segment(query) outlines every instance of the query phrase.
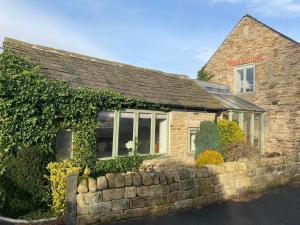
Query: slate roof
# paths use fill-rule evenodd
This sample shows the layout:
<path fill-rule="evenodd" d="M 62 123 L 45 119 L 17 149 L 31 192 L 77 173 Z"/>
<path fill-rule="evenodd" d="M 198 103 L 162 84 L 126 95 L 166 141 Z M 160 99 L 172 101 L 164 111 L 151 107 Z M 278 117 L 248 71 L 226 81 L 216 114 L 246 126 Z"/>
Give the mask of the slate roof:
<path fill-rule="evenodd" d="M 125 96 L 132 97 L 151 103 L 159 103 L 172 108 L 176 108 L 215 111 L 227 108 L 223 105 L 197 84 L 186 76 L 167 73 L 155 70 L 142 68 L 121 63 L 109 61 L 51 48 L 27 43 L 9 38 L 5 38 L 4 43 L 4 47 L 17 54 L 22 56 L 29 57 L 34 63 L 39 64 L 43 72 L 48 78 L 62 80 L 68 82 L 73 86 L 79 86 L 97 89 L 109 88 L 119 92 Z"/>

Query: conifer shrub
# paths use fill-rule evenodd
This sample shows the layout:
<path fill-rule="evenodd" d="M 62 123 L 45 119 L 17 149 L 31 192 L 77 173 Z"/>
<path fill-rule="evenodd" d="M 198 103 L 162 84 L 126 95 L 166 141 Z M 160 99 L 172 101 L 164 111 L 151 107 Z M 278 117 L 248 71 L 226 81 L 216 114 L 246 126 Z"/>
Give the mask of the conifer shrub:
<path fill-rule="evenodd" d="M 212 150 L 207 150 L 201 153 L 200 153 L 196 160 L 196 167 L 198 167 L 198 168 L 204 165 L 212 164 L 216 165 L 224 163 L 224 160 L 222 156 L 219 152 Z"/>
<path fill-rule="evenodd" d="M 198 155 L 204 151 L 208 149 L 214 149 L 217 151 L 220 149 L 219 132 L 216 124 L 212 121 L 202 121 L 196 133 L 195 140 L 195 145 L 196 149 L 195 156 L 196 159 Z"/>

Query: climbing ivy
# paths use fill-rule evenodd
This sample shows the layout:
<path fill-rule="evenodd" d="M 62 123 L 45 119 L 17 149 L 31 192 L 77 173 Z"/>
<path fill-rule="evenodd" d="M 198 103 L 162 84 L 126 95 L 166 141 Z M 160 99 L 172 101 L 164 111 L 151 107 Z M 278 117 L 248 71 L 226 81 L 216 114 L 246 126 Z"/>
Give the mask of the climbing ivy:
<path fill-rule="evenodd" d="M 14 154 L 19 148 L 33 146 L 37 146 L 44 151 L 50 153 L 54 153 L 55 149 L 55 142 L 57 134 L 60 129 L 71 129 L 74 133 L 74 157 L 80 161 L 80 166 L 84 167 L 87 166 L 92 167 L 95 163 L 95 130 L 97 123 L 97 112 L 104 110 L 112 110 L 124 108 L 139 108 L 143 109 L 168 110 L 160 104 L 151 104 L 131 98 L 122 95 L 109 89 L 103 90 L 97 90 L 79 87 L 75 88 L 64 82 L 47 79 L 42 73 L 38 65 L 31 62 L 30 59 L 18 56 L 5 49 L 0 58 L 0 156 Z"/>

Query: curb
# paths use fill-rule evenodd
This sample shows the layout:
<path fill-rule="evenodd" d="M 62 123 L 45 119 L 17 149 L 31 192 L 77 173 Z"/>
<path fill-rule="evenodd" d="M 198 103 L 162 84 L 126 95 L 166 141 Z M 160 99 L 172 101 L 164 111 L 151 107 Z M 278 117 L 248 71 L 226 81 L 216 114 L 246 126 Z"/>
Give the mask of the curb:
<path fill-rule="evenodd" d="M 25 220 L 13 219 L 5 217 L 0 216 L 0 221 L 2 221 L 16 224 L 23 223 L 39 223 L 43 222 L 52 221 L 57 219 L 57 217 L 47 218 L 47 219 L 31 220 Z"/>

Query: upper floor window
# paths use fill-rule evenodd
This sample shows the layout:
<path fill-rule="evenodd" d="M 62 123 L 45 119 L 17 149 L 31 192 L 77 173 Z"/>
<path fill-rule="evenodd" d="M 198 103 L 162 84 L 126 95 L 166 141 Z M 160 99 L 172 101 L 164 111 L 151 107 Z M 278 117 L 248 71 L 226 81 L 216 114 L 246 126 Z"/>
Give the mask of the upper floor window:
<path fill-rule="evenodd" d="M 254 64 L 245 64 L 247 65 L 242 65 L 235 67 L 235 92 L 238 93 L 250 93 L 255 91 L 254 86 L 255 88 L 255 68 Z"/>

